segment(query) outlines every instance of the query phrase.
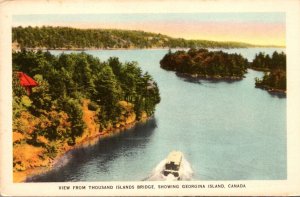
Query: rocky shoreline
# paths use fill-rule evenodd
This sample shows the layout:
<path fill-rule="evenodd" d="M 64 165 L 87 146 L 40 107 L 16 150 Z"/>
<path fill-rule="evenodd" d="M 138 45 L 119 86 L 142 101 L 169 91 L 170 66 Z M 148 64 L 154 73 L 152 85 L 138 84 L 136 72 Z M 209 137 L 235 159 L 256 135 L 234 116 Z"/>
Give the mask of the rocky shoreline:
<path fill-rule="evenodd" d="M 257 85 L 254 87 L 259 88 L 265 90 L 272 94 L 281 94 L 286 96 L 286 90 L 278 89 L 273 88 L 265 85 Z"/>
<path fill-rule="evenodd" d="M 57 143 L 57 151 L 56 155 L 52 157 L 46 156 L 41 147 L 35 147 L 28 145 L 22 146 L 20 150 L 16 151 L 14 154 L 18 155 L 22 155 L 23 159 L 21 163 L 14 167 L 13 174 L 14 182 L 23 182 L 30 181 L 31 178 L 48 172 L 55 168 L 58 168 L 63 165 L 67 163 L 68 159 L 66 159 L 67 155 L 72 151 L 76 149 L 93 145 L 97 143 L 98 141 L 117 136 L 129 130 L 134 127 L 139 123 L 145 122 L 151 118 L 144 111 L 138 121 L 135 113 L 129 110 L 127 115 L 118 123 L 114 126 L 112 125 L 106 128 L 107 129 L 100 130 L 100 126 L 95 120 L 95 112 L 88 109 L 89 100 L 83 100 L 82 111 L 83 109 L 83 120 L 87 126 L 82 135 L 77 138 L 75 145 L 71 146 L 65 142 Z M 124 101 L 119 102 L 125 107 L 132 108 L 131 104 Z M 23 155 L 26 151 L 28 155 Z"/>
<path fill-rule="evenodd" d="M 42 174 L 44 174 L 54 169 L 54 168 L 58 168 L 64 165 L 68 162 L 68 154 L 69 154 L 74 150 L 80 148 L 87 147 L 93 145 L 102 140 L 118 136 L 123 133 L 128 131 L 132 128 L 133 128 L 139 123 L 145 122 L 152 118 L 150 117 L 144 117 L 143 119 L 139 121 L 135 121 L 119 128 L 116 128 L 105 131 L 93 136 L 88 137 L 84 139 L 79 143 L 73 146 L 69 146 L 66 150 L 61 150 L 55 158 L 51 160 L 50 164 L 47 166 L 28 169 L 25 170 L 20 172 L 14 172 L 14 176 L 18 176 L 18 173 L 23 173 L 21 174 L 19 179 L 14 181 L 15 182 L 25 182 L 30 181 L 33 177 L 38 176 Z"/>
<path fill-rule="evenodd" d="M 271 94 L 278 94 L 286 96 L 287 91 L 283 89 L 279 89 L 271 87 L 266 85 L 257 84 L 256 83 L 255 88 L 259 88 L 267 91 Z M 271 72 L 270 69 L 266 69 L 254 67 L 250 67 L 249 69 L 250 69 L 261 72 Z"/>

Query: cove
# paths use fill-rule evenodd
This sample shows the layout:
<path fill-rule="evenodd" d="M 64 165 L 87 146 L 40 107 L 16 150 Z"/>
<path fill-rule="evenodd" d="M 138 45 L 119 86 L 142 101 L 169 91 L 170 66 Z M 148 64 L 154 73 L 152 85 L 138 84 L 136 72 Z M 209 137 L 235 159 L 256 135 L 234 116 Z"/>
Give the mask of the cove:
<path fill-rule="evenodd" d="M 32 178 L 28 181 L 41 182 L 87 181 L 139 181 L 148 176 L 156 165 L 167 156 L 171 150 L 181 150 L 194 171 L 193 179 L 198 180 L 282 180 L 287 178 L 286 145 L 286 98 L 270 94 L 266 91 L 255 88 L 254 81 L 255 77 L 262 77 L 263 73 L 249 69 L 243 80 L 229 83 L 225 81 L 218 82 L 201 80 L 196 83 L 187 82 L 171 71 L 166 71 L 160 68 L 159 61 L 168 52 L 167 48 L 157 50 L 88 50 L 87 53 L 99 57 L 102 62 L 112 56 L 119 57 L 120 61 L 137 61 L 142 69 L 149 72 L 158 84 L 161 96 L 161 103 L 157 105 L 154 118 L 143 124 L 136 126 L 129 131 L 115 138 L 101 141 L 92 146 L 72 151 L 69 162 L 65 165 L 40 176 Z M 246 49 L 226 49 L 225 52 L 234 53 L 240 53 L 250 61 L 254 58 L 255 54 L 261 51 L 271 55 L 276 49 L 279 53 L 283 49 L 273 48 L 250 48 Z M 51 51 L 52 54 L 59 54 L 63 51 Z M 64 51 L 65 54 L 73 51 Z"/>

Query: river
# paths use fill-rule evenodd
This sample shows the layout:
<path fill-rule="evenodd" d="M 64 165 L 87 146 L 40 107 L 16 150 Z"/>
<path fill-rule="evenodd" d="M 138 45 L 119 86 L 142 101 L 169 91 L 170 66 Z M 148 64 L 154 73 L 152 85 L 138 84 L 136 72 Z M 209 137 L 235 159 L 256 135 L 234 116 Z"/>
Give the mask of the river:
<path fill-rule="evenodd" d="M 158 84 L 161 96 L 161 103 L 156 106 L 155 117 L 145 124 L 141 124 L 120 136 L 111 139 L 100 141 L 91 146 L 74 150 L 67 156 L 70 161 L 61 167 L 57 168 L 46 174 L 34 178 L 30 181 L 41 182 L 84 181 L 135 181 L 142 180 L 149 176 L 155 167 L 173 150 L 179 150 L 183 152 L 193 171 L 193 180 L 280 180 L 287 179 L 286 98 L 278 95 L 272 95 L 265 91 L 254 87 L 254 77 L 262 77 L 263 73 L 249 69 L 245 79 L 235 82 L 216 82 L 201 80 L 197 83 L 189 82 L 176 76 L 174 72 L 160 69 L 159 62 L 168 50 L 162 49 L 155 50 L 90 50 L 86 52 L 105 60 L 112 56 L 119 57 L 120 61 L 137 61 L 142 69 L 149 72 Z M 281 53 L 282 49 L 266 48 L 250 48 L 248 49 L 229 49 L 223 50 L 230 53 L 240 53 L 251 62 L 257 52 L 262 51 L 271 55 L 275 49 Z M 50 51 L 54 54 L 58 54 L 62 51 Z M 64 51 L 69 54 L 72 51 Z"/>

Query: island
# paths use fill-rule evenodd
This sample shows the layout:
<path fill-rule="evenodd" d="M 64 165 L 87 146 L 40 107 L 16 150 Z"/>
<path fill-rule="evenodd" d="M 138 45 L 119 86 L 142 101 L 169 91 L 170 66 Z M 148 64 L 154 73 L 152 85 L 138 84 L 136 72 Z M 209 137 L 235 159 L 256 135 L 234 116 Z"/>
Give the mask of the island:
<path fill-rule="evenodd" d="M 246 59 L 239 54 L 229 54 L 222 51 L 211 51 L 202 48 L 198 49 L 192 48 L 187 51 L 181 50 L 173 52 L 170 50 L 163 58 L 160 62 L 161 68 L 168 70 L 175 71 L 178 76 L 196 79 L 223 80 L 241 80 L 244 76 L 247 71 L 248 63 L 247 59 Z"/>
<path fill-rule="evenodd" d="M 23 50 L 12 54 L 13 70 L 13 168 L 14 182 L 24 181 L 29 176 L 50 170 L 64 153 L 94 138 L 103 138 L 116 135 L 135 125 L 138 121 L 144 121 L 154 115 L 156 105 L 160 102 L 160 96 L 158 86 L 149 73 L 143 73 L 141 69 L 136 62 L 121 63 L 117 57 L 111 57 L 106 62 L 83 52 L 67 54 L 53 55 L 49 52 Z"/>
<path fill-rule="evenodd" d="M 264 71 L 264 75 L 262 79 L 256 78 L 255 81 L 255 85 L 257 88 L 261 88 L 266 90 L 272 93 L 286 93 L 286 55 L 284 52 L 278 53 L 276 50 L 271 56 L 267 54 L 261 52 L 257 54 L 256 55 L 253 61 L 250 65 L 250 69 L 251 68 L 255 70 Z"/>

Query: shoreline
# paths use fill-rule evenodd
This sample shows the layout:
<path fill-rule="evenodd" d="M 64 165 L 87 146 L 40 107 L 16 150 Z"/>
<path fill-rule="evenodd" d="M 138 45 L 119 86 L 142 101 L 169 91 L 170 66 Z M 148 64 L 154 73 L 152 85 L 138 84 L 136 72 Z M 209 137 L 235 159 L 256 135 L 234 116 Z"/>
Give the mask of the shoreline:
<path fill-rule="evenodd" d="M 263 85 L 256 85 L 255 83 L 255 88 L 260 88 L 258 89 L 266 90 L 268 93 L 273 94 L 280 94 L 286 96 L 287 92 L 287 90 L 279 89 L 274 88 L 269 86 Z M 251 69 L 255 71 L 262 72 L 270 72 L 270 69 L 266 69 L 253 67 L 251 67 L 247 69 Z"/>
<path fill-rule="evenodd" d="M 205 80 L 219 82 L 231 82 L 240 81 L 245 77 L 234 77 L 226 76 L 228 77 L 214 76 L 210 76 L 200 75 L 200 77 L 197 73 L 196 75 L 185 73 L 181 73 L 175 72 L 176 76 L 188 80 L 192 82 L 194 81 Z M 278 89 L 263 85 L 255 85 L 255 88 L 259 88 L 267 91 L 268 93 L 273 94 L 278 94 L 286 96 L 287 92 L 286 90 Z M 264 71 L 252 69 L 254 70 L 261 72 L 263 72 Z M 253 68 L 249 68 L 251 69 Z"/>
<path fill-rule="evenodd" d="M 258 89 L 266 90 L 268 93 L 273 94 L 280 94 L 286 96 L 287 92 L 286 90 L 278 89 L 274 88 L 264 85 L 255 85 L 255 88 L 260 88 Z"/>
<path fill-rule="evenodd" d="M 53 158 L 48 166 L 31 168 L 23 171 L 17 172 L 13 172 L 14 175 L 19 174 L 23 174 L 23 177 L 18 180 L 12 182 L 16 183 L 29 182 L 31 181 L 29 180 L 37 176 L 45 174 L 49 172 L 55 168 L 59 168 L 63 166 L 69 162 L 68 160 L 64 162 L 64 159 L 68 157 L 68 153 L 69 154 L 73 151 L 80 148 L 83 148 L 94 145 L 100 141 L 103 140 L 119 136 L 120 135 L 125 132 L 129 131 L 140 123 L 144 123 L 154 117 L 152 116 L 149 117 L 145 117 L 138 121 L 135 121 L 131 123 L 127 124 L 120 128 L 115 128 L 101 132 L 96 135 L 85 138 L 81 141 L 73 146 L 68 146 L 70 147 L 65 150 L 60 150 L 55 158 Z"/>
<path fill-rule="evenodd" d="M 94 50 L 98 51 L 107 50 L 148 50 L 154 50 L 171 49 L 186 50 L 191 48 L 189 47 L 185 48 L 179 47 L 157 47 L 141 48 L 137 47 L 121 48 L 99 48 L 95 47 L 79 48 L 76 47 L 72 48 L 67 48 L 63 47 L 61 48 L 57 48 L 37 47 L 33 48 L 27 47 L 26 47 L 23 49 L 37 51 L 39 50 L 46 51 L 50 50 L 55 51 L 85 51 Z M 280 48 L 278 49 L 287 48 L 284 46 L 263 46 L 243 47 L 208 47 L 202 46 L 204 47 L 195 47 L 197 48 L 216 49 L 233 49 L 252 48 Z M 21 50 L 21 48 L 14 48 L 13 46 L 13 51 L 17 52 Z"/>
<path fill-rule="evenodd" d="M 196 74 L 182 73 L 175 72 L 176 76 L 190 80 L 203 80 L 220 81 L 230 81 L 228 82 L 238 81 L 242 80 L 244 77 L 231 76 L 227 76 L 223 77 L 218 75 L 215 76 L 203 75 Z"/>
<path fill-rule="evenodd" d="M 268 68 L 252 67 L 247 68 L 250 69 L 257 71 L 264 72 L 270 72 L 270 69 Z"/>

